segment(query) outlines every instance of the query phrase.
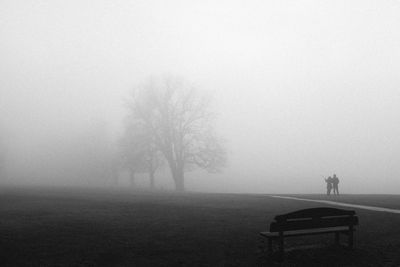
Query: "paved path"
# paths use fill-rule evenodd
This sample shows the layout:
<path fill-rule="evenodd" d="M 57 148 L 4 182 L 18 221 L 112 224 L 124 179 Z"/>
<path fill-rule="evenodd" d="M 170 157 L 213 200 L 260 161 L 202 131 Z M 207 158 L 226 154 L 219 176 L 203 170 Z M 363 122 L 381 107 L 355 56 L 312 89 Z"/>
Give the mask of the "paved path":
<path fill-rule="evenodd" d="M 356 208 L 374 211 L 385 212 L 400 214 L 400 210 L 398 209 L 393 209 L 380 207 L 361 205 L 333 201 L 323 200 L 317 200 L 313 199 L 299 198 L 298 197 L 282 196 L 274 195 L 270 197 L 272 197 L 276 198 L 287 199 L 312 202 L 322 203 L 326 204 L 339 206 Z"/>

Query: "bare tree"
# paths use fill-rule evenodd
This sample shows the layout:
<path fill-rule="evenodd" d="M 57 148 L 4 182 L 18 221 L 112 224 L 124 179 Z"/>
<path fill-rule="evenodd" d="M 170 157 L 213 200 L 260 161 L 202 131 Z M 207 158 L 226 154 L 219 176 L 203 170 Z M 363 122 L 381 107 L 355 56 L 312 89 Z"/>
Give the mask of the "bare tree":
<path fill-rule="evenodd" d="M 60 168 L 68 168 L 70 173 L 81 180 L 81 182 L 85 181 L 89 185 L 93 185 L 97 186 L 102 185 L 115 185 L 117 181 L 117 177 L 115 165 L 115 160 L 116 156 L 115 145 L 112 140 L 108 130 L 108 126 L 105 120 L 93 120 L 90 125 L 86 129 L 75 136 L 74 141 L 65 148 L 66 155 L 62 156 L 65 153 L 61 153 L 58 164 Z M 56 170 L 59 168 L 53 168 Z"/>
<path fill-rule="evenodd" d="M 152 137 L 146 130 L 145 126 L 130 117 L 128 117 L 124 135 L 120 141 L 120 147 L 122 162 L 122 166 L 129 170 L 130 174 L 131 185 L 134 186 L 135 174 L 140 173 L 147 172 L 150 180 L 150 187 L 154 189 L 155 183 L 155 173 L 161 164 L 163 162 L 159 152 L 156 147 Z"/>
<path fill-rule="evenodd" d="M 5 164 L 5 147 L 3 139 L 0 136 L 0 181 L 4 181 L 5 177 L 4 178 Z"/>
<path fill-rule="evenodd" d="M 130 107 L 130 115 L 133 121 L 143 126 L 154 141 L 155 145 L 163 154 L 169 166 L 177 191 L 184 191 L 184 171 L 198 167 L 213 172 L 219 171 L 224 166 L 226 159 L 226 155 L 222 140 L 217 137 L 214 130 L 213 120 L 214 116 L 210 109 L 209 99 L 194 88 L 179 79 L 167 78 L 163 80 L 158 80 L 150 79 L 144 86 L 140 87 L 134 92 L 132 101 Z"/>
<path fill-rule="evenodd" d="M 8 147 L 6 143 L 6 138 L 8 135 L 6 131 L 6 129 L 2 123 L 0 121 L 0 183 L 3 182 L 5 182 L 6 178 L 6 169 L 7 161 L 6 163 L 7 155 L 7 149 Z"/>

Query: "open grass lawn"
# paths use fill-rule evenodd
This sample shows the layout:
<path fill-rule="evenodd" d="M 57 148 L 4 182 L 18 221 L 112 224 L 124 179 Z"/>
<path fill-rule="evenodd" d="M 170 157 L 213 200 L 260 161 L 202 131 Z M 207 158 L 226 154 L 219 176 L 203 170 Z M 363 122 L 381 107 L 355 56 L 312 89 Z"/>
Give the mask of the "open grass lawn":
<path fill-rule="evenodd" d="M 11 189 L 0 189 L 0 266 L 279 266 L 273 260 L 266 258 L 259 248 L 260 240 L 257 233 L 265 229 L 275 215 L 305 208 L 321 206 L 315 203 L 281 199 L 258 195 L 212 194 L 189 194 L 155 193 L 84 189 Z M 289 249 L 286 260 L 281 266 L 400 266 L 400 215 L 394 214 L 357 210 L 360 220 L 360 225 L 357 229 L 355 247 L 353 251 L 333 246 L 333 236 L 309 236 L 289 239 L 287 245 Z M 399 199 L 388 197 L 388 204 L 399 205 L 391 202 Z M 380 205 L 386 201 L 375 204 L 372 196 L 370 205 Z"/>

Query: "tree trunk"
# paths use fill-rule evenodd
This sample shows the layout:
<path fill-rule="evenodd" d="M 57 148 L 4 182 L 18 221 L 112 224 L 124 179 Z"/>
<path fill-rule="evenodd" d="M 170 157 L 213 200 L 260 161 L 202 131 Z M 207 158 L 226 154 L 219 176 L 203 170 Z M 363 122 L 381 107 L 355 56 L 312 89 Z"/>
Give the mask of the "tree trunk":
<path fill-rule="evenodd" d="M 149 172 L 150 184 L 150 188 L 153 189 L 154 189 L 155 185 L 154 172 L 152 171 Z"/>
<path fill-rule="evenodd" d="M 184 180 L 184 165 L 181 161 L 180 164 L 175 161 L 172 155 L 172 153 L 164 153 L 164 155 L 166 158 L 168 162 L 172 176 L 175 183 L 175 187 L 176 191 L 181 192 L 185 191 Z"/>
<path fill-rule="evenodd" d="M 131 168 L 130 171 L 130 183 L 133 188 L 135 185 L 135 173 L 134 169 Z"/>
<path fill-rule="evenodd" d="M 111 171 L 111 176 L 112 176 L 111 180 L 112 186 L 118 186 L 119 180 L 119 171 L 117 167 L 113 167 Z"/>
<path fill-rule="evenodd" d="M 154 189 L 154 177 L 155 169 L 153 165 L 153 158 L 150 158 L 150 160 L 148 160 L 148 170 L 150 182 L 150 188 L 153 189 Z"/>
<path fill-rule="evenodd" d="M 173 175 L 174 180 L 176 189 L 176 191 L 181 192 L 185 191 L 184 180 L 184 174 L 183 170 L 176 170 L 174 174 Z"/>

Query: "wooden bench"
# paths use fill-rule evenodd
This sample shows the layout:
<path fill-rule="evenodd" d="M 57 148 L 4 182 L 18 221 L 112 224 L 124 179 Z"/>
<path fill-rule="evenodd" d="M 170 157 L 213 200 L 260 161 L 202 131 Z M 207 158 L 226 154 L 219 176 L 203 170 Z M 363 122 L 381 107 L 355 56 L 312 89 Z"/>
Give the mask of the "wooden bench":
<path fill-rule="evenodd" d="M 271 255 L 273 253 L 272 249 L 273 241 L 278 241 L 280 259 L 283 258 L 284 252 L 284 238 L 287 237 L 310 235 L 329 234 L 333 233 L 335 237 L 335 242 L 339 244 L 340 233 L 348 236 L 348 245 L 351 249 L 353 246 L 353 232 L 355 231 L 354 226 L 358 225 L 358 218 L 353 210 L 347 210 L 332 208 L 321 207 L 301 210 L 281 215 L 276 216 L 270 226 L 270 232 L 261 232 L 260 235 L 268 239 L 268 250 Z"/>

